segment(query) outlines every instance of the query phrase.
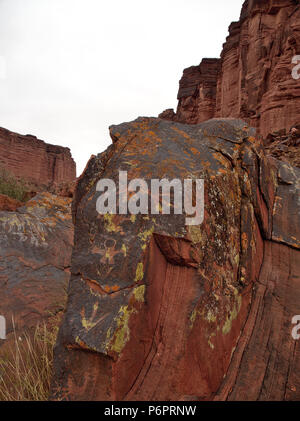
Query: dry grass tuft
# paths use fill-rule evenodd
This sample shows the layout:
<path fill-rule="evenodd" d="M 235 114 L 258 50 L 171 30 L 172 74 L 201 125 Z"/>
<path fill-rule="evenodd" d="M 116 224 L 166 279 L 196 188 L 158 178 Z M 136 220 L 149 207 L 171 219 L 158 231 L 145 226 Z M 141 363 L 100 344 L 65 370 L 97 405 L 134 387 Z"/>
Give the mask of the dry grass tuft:
<path fill-rule="evenodd" d="M 57 335 L 58 329 L 58 324 L 48 325 L 45 323 L 37 325 L 33 333 L 23 333 L 22 338 L 18 337 L 14 328 L 14 339 L 5 354 L 0 359 L 0 401 L 44 401 L 48 399 L 52 372 L 53 350 Z"/>

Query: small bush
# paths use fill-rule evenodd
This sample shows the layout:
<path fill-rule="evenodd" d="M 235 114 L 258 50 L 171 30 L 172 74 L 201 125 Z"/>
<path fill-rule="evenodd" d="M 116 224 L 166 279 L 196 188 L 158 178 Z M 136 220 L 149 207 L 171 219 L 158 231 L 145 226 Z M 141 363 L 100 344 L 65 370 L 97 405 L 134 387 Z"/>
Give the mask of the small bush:
<path fill-rule="evenodd" d="M 25 182 L 21 178 L 20 180 L 15 177 L 15 176 L 11 174 L 6 170 L 0 167 L 0 194 L 3 194 L 9 196 L 9 197 L 20 201 L 24 201 L 24 198 L 27 191 L 27 187 Z"/>
<path fill-rule="evenodd" d="M 52 372 L 53 350 L 58 330 L 58 325 L 49 327 L 45 323 L 37 326 L 32 334 L 23 333 L 22 338 L 18 337 L 14 329 L 14 341 L 6 353 L 0 360 L 0 401 L 44 401 L 48 399 Z"/>

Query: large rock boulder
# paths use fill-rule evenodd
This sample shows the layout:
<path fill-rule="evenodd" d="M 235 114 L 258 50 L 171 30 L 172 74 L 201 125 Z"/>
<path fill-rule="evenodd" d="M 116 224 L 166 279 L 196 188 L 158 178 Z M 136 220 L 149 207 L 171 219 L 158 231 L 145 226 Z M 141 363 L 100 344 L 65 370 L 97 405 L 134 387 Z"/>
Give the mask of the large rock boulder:
<path fill-rule="evenodd" d="M 140 118 L 133 122 L 111 127 L 112 145 L 103 153 L 91 158 L 84 173 L 78 181 L 73 204 L 75 235 L 67 310 L 61 327 L 55 352 L 52 398 L 72 400 L 127 400 L 292 399 L 300 399 L 300 383 L 296 373 L 299 368 L 299 346 L 292 336 L 292 317 L 299 312 L 300 292 L 299 265 L 299 170 L 275 160 L 268 160 L 253 131 L 242 120 L 211 120 L 198 125 L 186 125 L 153 118 Z M 204 179 L 204 222 L 197 225 L 187 225 L 185 214 L 98 214 L 96 207 L 98 197 L 97 182 L 102 179 L 114 179 L 118 188 L 119 170 L 127 171 L 129 180 L 140 178 L 148 182 L 152 179 Z"/>
<path fill-rule="evenodd" d="M 71 215 L 71 199 L 64 198 L 46 193 L 41 193 L 14 212 L 0 211 L 0 315 L 5 317 L 7 325 L 7 341 L 0 340 L 0 353 L 3 345 L 8 343 L 13 336 L 14 324 L 16 333 L 18 334 L 35 327 L 37 323 L 48 319 L 55 312 L 63 309 L 67 285 L 70 275 L 70 263 L 73 240 L 73 225 Z"/>

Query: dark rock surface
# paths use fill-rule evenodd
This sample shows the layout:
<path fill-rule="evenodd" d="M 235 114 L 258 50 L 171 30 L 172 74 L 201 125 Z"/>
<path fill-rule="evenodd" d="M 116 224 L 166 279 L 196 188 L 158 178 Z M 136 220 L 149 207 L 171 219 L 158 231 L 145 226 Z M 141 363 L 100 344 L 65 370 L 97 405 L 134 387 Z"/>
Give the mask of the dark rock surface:
<path fill-rule="evenodd" d="M 253 130 L 239 119 L 211 120 L 199 125 L 186 125 L 153 118 L 140 118 L 133 122 L 111 127 L 112 145 L 103 153 L 92 157 L 77 184 L 73 206 L 75 236 L 67 310 L 61 327 L 55 352 L 55 370 L 52 388 L 52 399 L 81 400 L 179 400 L 300 399 L 299 358 L 299 342 L 292 339 L 292 317 L 299 312 L 300 293 L 299 170 L 289 165 L 266 157 L 261 143 L 255 137 Z M 128 179 L 171 179 L 203 178 L 205 182 L 205 208 L 204 221 L 201 225 L 186 226 L 185 215 L 99 215 L 96 210 L 98 179 L 108 178 L 117 181 L 119 170 L 128 171 Z"/>
<path fill-rule="evenodd" d="M 14 212 L 0 211 L 0 314 L 6 317 L 8 341 L 13 337 L 13 319 L 17 334 L 35 327 L 37 323 L 48 319 L 53 311 L 57 311 L 60 305 L 64 305 L 64 297 L 70 274 L 70 263 L 73 240 L 73 225 L 71 217 L 71 200 L 46 193 L 41 193 Z M 4 345 L 4 341 L 0 341 L 0 345 Z"/>

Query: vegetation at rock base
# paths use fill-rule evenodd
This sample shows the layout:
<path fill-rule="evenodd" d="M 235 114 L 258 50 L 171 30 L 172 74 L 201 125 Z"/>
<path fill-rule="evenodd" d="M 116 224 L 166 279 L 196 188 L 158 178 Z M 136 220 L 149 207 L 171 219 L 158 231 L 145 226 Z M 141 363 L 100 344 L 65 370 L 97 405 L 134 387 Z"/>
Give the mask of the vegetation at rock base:
<path fill-rule="evenodd" d="M 48 399 L 52 374 L 53 348 L 55 343 L 58 330 L 58 325 L 47 325 L 45 322 L 36 326 L 33 333 L 23 333 L 22 337 L 18 336 L 14 329 L 14 339 L 5 353 L 0 359 L 0 401 L 44 401 Z"/>
<path fill-rule="evenodd" d="M 0 167 L 0 194 L 6 195 L 11 198 L 21 201 L 21 202 L 24 201 L 26 193 L 28 189 L 28 187 L 25 182 L 21 179 L 17 179 L 16 177 L 6 170 L 4 168 Z"/>

